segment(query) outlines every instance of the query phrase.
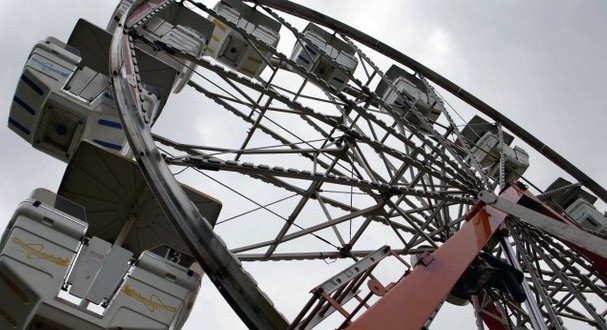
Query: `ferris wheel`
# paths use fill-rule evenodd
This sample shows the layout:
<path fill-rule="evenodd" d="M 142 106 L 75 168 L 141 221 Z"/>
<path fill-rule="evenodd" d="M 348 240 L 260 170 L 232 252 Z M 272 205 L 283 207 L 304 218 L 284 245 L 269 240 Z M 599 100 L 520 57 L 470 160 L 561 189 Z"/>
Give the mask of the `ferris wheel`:
<path fill-rule="evenodd" d="M 53 39 L 39 48 L 57 47 L 82 57 L 78 68 L 64 78 L 70 82 L 50 86 L 88 102 L 91 110 L 61 117 L 55 109 L 69 108 L 59 96 L 39 102 L 47 113 L 29 127 L 18 114 L 9 118 L 9 127 L 39 149 L 69 163 L 58 196 L 82 206 L 89 220 L 88 247 L 105 240 L 124 247 L 120 261 L 138 257 L 141 265 L 154 262 L 204 271 L 246 326 L 261 329 L 339 328 L 344 329 L 431 329 L 434 318 L 446 304 L 455 304 L 475 318 L 478 329 L 564 329 L 579 326 L 607 329 L 607 217 L 593 205 L 597 199 L 607 202 L 607 191 L 570 162 L 507 117 L 442 76 L 373 37 L 311 9 L 288 1 L 258 0 L 253 3 L 225 0 L 215 4 L 188 0 L 121 1 L 105 30 L 81 20 L 66 45 Z M 300 300 L 298 312 L 284 316 L 276 299 L 246 271 L 247 263 L 291 267 L 310 262 L 333 263 L 304 276 L 324 279 L 309 287 L 309 300 Z M 101 315 L 112 308 L 112 299 L 98 291 L 137 297 L 133 280 L 138 264 L 107 288 L 94 285 L 81 290 L 75 283 L 86 271 L 75 256 L 63 280 L 63 290 L 101 306 Z M 526 148 L 536 149 L 571 179 L 557 178 L 549 187 L 538 187 L 523 174 L 533 163 Z M 112 204 L 116 220 L 98 217 L 99 201 L 110 195 L 130 204 Z M 166 300 L 146 301 L 147 311 L 172 310 Z M 20 84 L 31 89 L 45 82 L 25 73 Z M 457 97 L 471 107 L 463 113 L 445 101 Z M 181 327 L 190 310 L 181 311 L 168 328 Z M 198 95 L 200 104 L 180 104 L 182 94 Z M 173 281 L 193 290 L 196 281 L 184 276 Z M 100 105 L 87 96 L 91 86 L 99 86 Z M 136 198 L 115 197 L 132 186 L 138 188 Z M 271 281 L 291 282 L 275 270 Z M 156 208 L 131 210 L 153 200 Z M 43 67 L 32 54 L 28 65 Z M 74 77 L 86 82 L 78 92 Z M 107 49 L 109 58 L 98 59 L 96 55 Z M 15 107 L 26 107 L 25 93 Z M 172 242 L 159 248 L 154 242 Z M 52 133 L 35 133 L 48 128 Z"/>

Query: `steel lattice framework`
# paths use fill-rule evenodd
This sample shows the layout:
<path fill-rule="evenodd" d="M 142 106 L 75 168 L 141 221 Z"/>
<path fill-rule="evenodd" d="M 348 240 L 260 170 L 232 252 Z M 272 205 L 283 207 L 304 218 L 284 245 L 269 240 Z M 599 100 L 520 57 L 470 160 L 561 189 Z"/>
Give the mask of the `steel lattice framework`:
<path fill-rule="evenodd" d="M 114 35 L 110 57 L 113 85 L 121 116 L 130 143 L 149 183 L 198 260 L 232 307 L 250 328 L 287 328 L 287 323 L 238 261 L 279 261 L 336 258 L 359 260 L 384 244 L 389 244 L 396 256 L 414 255 L 439 249 L 467 224 L 473 209 L 479 206 L 479 192 L 506 189 L 503 161 L 499 180 L 488 177 L 472 154 L 472 143 L 463 136 L 453 111 L 444 106 L 439 120 L 431 123 L 419 111 L 414 101 L 405 104 L 419 122 L 414 124 L 369 88 L 378 80 L 390 81 L 373 58 L 395 62 L 412 69 L 431 91 L 437 86 L 463 100 L 495 122 L 503 145 L 502 130 L 506 130 L 542 153 L 601 199 L 607 201 L 607 191 L 553 150 L 509 119 L 458 86 L 389 46 L 327 16 L 288 1 L 257 0 L 254 8 L 278 21 L 292 40 L 307 40 L 298 28 L 287 20 L 305 20 L 324 26 L 355 49 L 360 67 L 344 91 L 337 91 L 320 78 L 308 72 L 279 50 L 274 50 L 263 74 L 257 80 L 245 77 L 212 60 L 196 58 L 138 35 L 133 28 L 141 25 L 173 1 L 152 1 L 124 16 Z M 524 271 L 526 302 L 521 304 L 493 289 L 487 289 L 472 298 L 479 329 L 483 320 L 490 329 L 505 329 L 516 326 L 543 329 L 563 329 L 568 322 L 578 322 L 606 330 L 605 316 L 607 304 L 605 259 L 580 248 L 569 240 L 545 232 L 514 216 L 504 217 L 505 226 L 484 245 L 484 251 Z M 183 141 L 151 129 L 152 120 L 141 109 L 134 50 L 141 42 L 198 66 L 197 74 L 187 85 L 207 100 L 201 107 L 210 108 L 235 129 L 226 140 Z M 223 221 L 227 224 L 238 222 L 247 228 L 265 227 L 236 246 L 227 238 L 227 246 L 193 207 L 179 186 L 173 173 L 186 170 L 200 179 L 216 181 L 228 191 L 255 206 L 236 215 Z M 257 39 L 198 1 L 183 1 L 185 5 L 211 17 L 241 34 L 254 48 Z M 259 195 L 253 196 L 238 189 L 246 184 L 258 187 Z M 426 327 L 433 320 L 424 316 Z M 402 274 L 409 267 L 400 264 Z"/>

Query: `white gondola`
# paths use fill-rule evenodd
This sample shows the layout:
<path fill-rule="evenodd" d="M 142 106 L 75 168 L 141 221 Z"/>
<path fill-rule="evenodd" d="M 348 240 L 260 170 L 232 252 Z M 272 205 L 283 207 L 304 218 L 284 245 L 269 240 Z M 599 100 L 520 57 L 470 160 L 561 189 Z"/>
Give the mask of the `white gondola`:
<path fill-rule="evenodd" d="M 488 176 L 499 181 L 500 171 L 500 156 L 502 151 L 504 156 L 504 176 L 507 183 L 512 182 L 519 179 L 529 166 L 529 156 L 523 149 L 517 146 L 510 146 L 514 138 L 509 134 L 503 131 L 503 150 L 501 150 L 498 135 L 497 128 L 493 125 L 478 116 L 474 116 L 462 131 L 462 136 L 471 148 L 472 157 L 475 157 Z"/>
<path fill-rule="evenodd" d="M 607 235 L 607 216 L 596 209 L 597 208 L 593 205 L 597 198 L 584 190 L 578 185 L 573 185 L 568 181 L 562 178 L 557 178 L 546 190 L 545 202 L 554 209 L 564 213 L 582 227 L 592 232 Z"/>
<path fill-rule="evenodd" d="M 342 91 L 350 79 L 350 75 L 354 72 L 358 64 L 358 60 L 355 56 L 355 50 L 342 40 L 315 25 L 311 23 L 306 26 L 302 33 L 305 39 L 296 41 L 291 55 L 291 59 L 304 68 L 306 71 L 314 74 L 338 91 Z"/>
<path fill-rule="evenodd" d="M 165 218 L 141 174 L 135 162 L 83 142 L 69 164 L 58 194 L 42 189 L 35 190 L 30 198 L 20 204 L 3 235 L 0 245 L 0 323 L 0 329 L 153 329 L 176 330 L 181 328 L 188 316 L 199 289 L 202 273 L 170 222 Z M 209 223 L 214 224 L 221 208 L 220 202 L 188 187 L 183 187 Z"/>
<path fill-rule="evenodd" d="M 115 106 L 108 76 L 108 57 L 101 54 L 108 54 L 111 37 L 109 33 L 83 20 L 79 20 L 67 44 L 52 37 L 36 44 L 29 56 L 17 86 L 11 107 L 8 123 L 9 128 L 38 149 L 63 161 L 69 161 L 81 140 L 91 141 L 104 148 L 128 154 L 129 150 Z M 166 86 L 168 79 L 170 84 L 175 75 L 174 70 L 151 57 L 140 53 L 137 58 L 144 63 L 152 65 L 152 69 L 141 73 L 145 87 L 142 96 L 144 100 L 144 108 L 152 119 L 157 118 L 171 88 Z"/>
<path fill-rule="evenodd" d="M 160 43 L 198 59 L 203 56 L 209 43 L 214 27 L 212 23 L 179 3 L 172 3 L 160 11 L 135 31 L 148 41 Z M 174 85 L 174 93 L 180 92 L 187 83 L 195 70 L 196 64 L 189 61 L 171 56 L 164 52 L 157 52 L 150 46 L 144 43 L 138 43 L 136 46 L 153 55 L 176 70 L 177 74 Z M 122 0 L 117 7 L 106 29 L 112 34 L 124 11 L 136 0 Z"/>
<path fill-rule="evenodd" d="M 568 215 L 580 225 L 590 231 L 607 235 L 607 217 L 599 211 L 588 201 L 582 198 L 580 198 L 573 202 L 564 212 Z"/>
<path fill-rule="evenodd" d="M 444 109 L 444 105 L 434 91 L 428 88 L 426 84 L 419 78 L 411 74 L 395 65 L 392 65 L 384 74 L 390 81 L 381 80 L 376 89 L 375 92 L 383 101 L 392 106 L 394 110 L 402 113 L 402 117 L 407 121 L 424 132 L 428 132 L 428 128 L 421 124 L 421 120 L 410 108 L 411 103 L 420 115 L 424 117 L 432 127 Z"/>
<path fill-rule="evenodd" d="M 280 38 L 279 33 L 281 24 L 269 17 L 237 0 L 224 0 L 217 3 L 214 8 L 215 12 L 229 22 L 242 29 L 258 40 L 250 43 L 238 32 L 223 23 L 217 18 L 210 16 L 209 18 L 216 26 L 206 51 L 207 55 L 211 56 L 227 66 L 249 77 L 258 77 L 265 68 L 272 54 L 271 50 L 276 48 Z"/>

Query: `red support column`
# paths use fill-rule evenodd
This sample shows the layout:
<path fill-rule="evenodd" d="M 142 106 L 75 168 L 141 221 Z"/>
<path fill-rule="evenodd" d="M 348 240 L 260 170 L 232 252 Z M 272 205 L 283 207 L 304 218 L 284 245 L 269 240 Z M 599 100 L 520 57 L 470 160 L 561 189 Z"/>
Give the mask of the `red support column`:
<path fill-rule="evenodd" d="M 469 265 L 478 255 L 483 246 L 485 246 L 493 234 L 505 220 L 507 214 L 490 207 L 479 207 L 472 211 L 470 220 L 462 226 L 459 231 L 432 254 L 426 265 L 419 264 L 414 270 L 400 281 L 380 300 L 345 329 L 352 330 L 365 330 L 378 329 L 387 330 L 420 329 L 433 312 L 444 299 Z M 507 189 L 501 196 L 507 195 L 511 200 L 518 200 L 522 194 L 514 189 Z"/>

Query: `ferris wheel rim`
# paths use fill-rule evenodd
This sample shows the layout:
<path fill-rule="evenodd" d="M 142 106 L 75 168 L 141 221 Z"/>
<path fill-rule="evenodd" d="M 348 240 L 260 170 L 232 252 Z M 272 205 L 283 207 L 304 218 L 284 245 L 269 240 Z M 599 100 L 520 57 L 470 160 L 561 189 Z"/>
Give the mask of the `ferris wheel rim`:
<path fill-rule="evenodd" d="M 156 196 L 161 196 L 158 200 L 168 217 L 197 259 L 207 271 L 234 310 L 248 326 L 255 328 L 280 329 L 286 327 L 286 320 L 272 307 L 272 303 L 259 289 L 251 277 L 243 270 L 235 257 L 228 251 L 220 238 L 214 234 L 207 220 L 202 217 L 172 175 L 167 165 L 162 161 L 162 157 L 156 148 L 148 124 L 150 119 L 145 116 L 137 116 L 139 108 L 139 100 L 135 97 L 141 90 L 141 86 L 126 77 L 136 73 L 129 44 L 129 36 L 125 31 L 126 23 L 136 9 L 134 5 L 144 3 L 140 1 L 130 5 L 121 18 L 114 32 L 110 49 L 110 73 L 117 109 L 127 137 L 146 180 Z M 166 4 L 173 1 L 160 0 L 160 4 Z M 215 275 L 220 273 L 225 273 L 221 279 Z M 238 299 L 249 302 L 245 304 L 237 302 Z"/>

